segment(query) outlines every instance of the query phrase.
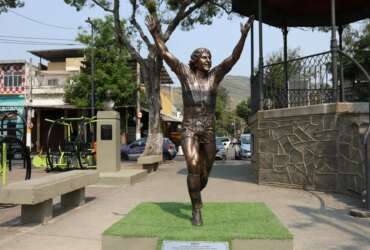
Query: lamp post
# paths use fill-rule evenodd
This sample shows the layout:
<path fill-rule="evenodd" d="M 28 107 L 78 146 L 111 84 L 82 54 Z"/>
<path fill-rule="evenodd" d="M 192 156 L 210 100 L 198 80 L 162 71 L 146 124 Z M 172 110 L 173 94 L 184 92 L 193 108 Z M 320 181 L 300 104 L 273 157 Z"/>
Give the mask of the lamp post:
<path fill-rule="evenodd" d="M 86 21 L 91 27 L 91 45 L 90 43 L 91 49 L 91 116 L 92 118 L 95 114 L 95 64 L 94 41 L 94 27 L 95 29 L 93 22 L 89 17 Z M 95 141 L 95 132 L 93 127 L 91 124 L 90 130 L 91 128 L 92 141 Z"/>

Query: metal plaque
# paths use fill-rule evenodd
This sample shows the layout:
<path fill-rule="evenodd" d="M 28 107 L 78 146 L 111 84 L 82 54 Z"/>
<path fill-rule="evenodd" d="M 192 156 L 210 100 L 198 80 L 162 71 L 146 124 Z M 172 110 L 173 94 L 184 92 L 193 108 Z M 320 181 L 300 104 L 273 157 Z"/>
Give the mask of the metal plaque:
<path fill-rule="evenodd" d="M 206 242 L 198 241 L 200 242 L 194 241 L 163 241 L 162 249 L 160 250 L 229 250 L 229 246 L 228 242 Z"/>
<path fill-rule="evenodd" d="M 112 125 L 101 125 L 101 140 L 112 140 Z"/>

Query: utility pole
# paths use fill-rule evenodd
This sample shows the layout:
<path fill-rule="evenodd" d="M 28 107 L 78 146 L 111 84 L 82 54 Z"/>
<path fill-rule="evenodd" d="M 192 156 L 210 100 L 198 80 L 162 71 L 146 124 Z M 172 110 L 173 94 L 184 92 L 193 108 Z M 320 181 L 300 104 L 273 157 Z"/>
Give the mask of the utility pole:
<path fill-rule="evenodd" d="M 137 62 L 136 65 L 136 77 L 137 91 L 136 110 L 136 140 L 142 139 L 141 138 L 141 119 L 142 117 L 140 99 L 140 93 L 141 75 L 141 70 L 139 62 Z M 138 50 L 140 54 L 141 46 L 141 41 L 138 41 Z"/>
<path fill-rule="evenodd" d="M 139 140 L 141 137 L 141 117 L 142 117 L 140 101 L 140 73 L 140 65 L 137 61 L 136 66 L 136 72 L 137 78 L 136 76 L 137 84 L 137 94 L 136 113 L 136 140 Z"/>
<path fill-rule="evenodd" d="M 95 62 L 94 43 L 94 26 L 93 22 L 89 17 L 86 21 L 87 23 L 91 25 L 91 45 L 90 43 L 91 49 L 91 117 L 95 116 Z M 90 126 L 92 141 L 93 143 L 95 140 L 95 133 L 93 125 Z"/>

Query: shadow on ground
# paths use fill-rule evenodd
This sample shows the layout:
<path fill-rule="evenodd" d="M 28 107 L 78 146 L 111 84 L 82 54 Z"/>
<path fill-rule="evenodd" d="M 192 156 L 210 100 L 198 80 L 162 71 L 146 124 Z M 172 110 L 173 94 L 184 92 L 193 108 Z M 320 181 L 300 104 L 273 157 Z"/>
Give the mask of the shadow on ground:
<path fill-rule="evenodd" d="M 358 218 L 352 217 L 348 214 L 349 212 L 348 208 L 341 209 L 328 207 L 323 199 L 319 195 L 314 192 L 309 192 L 320 201 L 320 208 L 316 208 L 300 206 L 289 206 L 309 219 L 309 223 L 307 221 L 290 225 L 290 228 L 306 229 L 307 228 L 315 228 L 319 224 L 324 224 L 336 230 L 339 230 L 345 233 L 353 236 L 353 241 L 355 241 L 357 245 L 352 245 L 349 243 L 344 246 L 336 246 L 335 249 L 349 250 L 358 249 L 366 249 L 370 244 L 370 219 Z M 343 195 L 337 194 L 332 194 L 333 198 L 353 207 L 358 207 L 360 203 L 357 199 Z M 359 244 L 364 246 L 364 248 L 358 248 Z"/>
<path fill-rule="evenodd" d="M 191 211 L 191 209 L 192 209 L 190 204 L 176 203 L 154 203 L 157 205 L 164 211 L 177 217 L 183 219 L 190 220 L 191 218 L 189 215 L 184 213 L 184 211 Z"/>
<path fill-rule="evenodd" d="M 249 161 L 216 161 L 212 169 L 211 173 L 210 178 L 216 178 L 242 182 L 257 183 L 255 171 L 252 168 Z M 177 172 L 182 175 L 187 175 L 188 172 L 186 168 L 184 168 Z"/>
<path fill-rule="evenodd" d="M 21 213 L 20 205 L 2 204 L 0 204 L 0 207 L 3 207 L 3 209 L 18 207 L 17 212 L 18 210 L 18 216 L 12 218 L 12 219 L 5 221 L 0 221 L 0 228 L 3 227 L 18 227 L 22 226 L 22 227 L 26 226 L 26 227 L 30 226 L 39 225 L 35 223 L 26 224 L 22 224 L 21 220 L 20 211 Z M 67 212 L 76 208 L 77 207 L 68 207 L 66 208 L 61 206 L 61 203 L 57 203 L 53 205 L 53 219 Z M 95 197 L 86 197 L 85 203 L 84 205 L 89 203 L 95 200 Z M 15 212 L 15 211 L 16 210 L 12 211 Z"/>

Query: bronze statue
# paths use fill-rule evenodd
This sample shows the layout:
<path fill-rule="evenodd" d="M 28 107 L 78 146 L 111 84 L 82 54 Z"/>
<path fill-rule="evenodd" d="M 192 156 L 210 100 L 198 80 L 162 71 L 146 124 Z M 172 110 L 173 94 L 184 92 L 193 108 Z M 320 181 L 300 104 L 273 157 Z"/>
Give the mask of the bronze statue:
<path fill-rule="evenodd" d="M 161 37 L 159 23 L 154 17 L 148 16 L 146 20 L 147 26 L 153 37 L 162 57 L 178 77 L 182 86 L 182 91 L 184 110 L 182 141 L 181 145 L 184 153 L 188 171 L 187 183 L 192 205 L 192 225 L 202 225 L 201 207 L 202 208 L 201 192 L 207 185 L 208 179 L 215 157 L 216 152 L 215 139 L 215 114 L 217 91 L 218 85 L 239 59 L 242 52 L 247 35 L 254 18 L 253 16 L 243 25 L 241 23 L 241 37 L 233 51 L 232 55 L 225 59 L 222 63 L 211 69 L 211 54 L 209 50 L 204 48 L 197 49 L 193 52 L 188 66 L 182 63 L 172 54 L 169 51 Z"/>

